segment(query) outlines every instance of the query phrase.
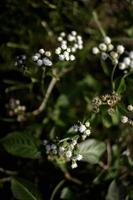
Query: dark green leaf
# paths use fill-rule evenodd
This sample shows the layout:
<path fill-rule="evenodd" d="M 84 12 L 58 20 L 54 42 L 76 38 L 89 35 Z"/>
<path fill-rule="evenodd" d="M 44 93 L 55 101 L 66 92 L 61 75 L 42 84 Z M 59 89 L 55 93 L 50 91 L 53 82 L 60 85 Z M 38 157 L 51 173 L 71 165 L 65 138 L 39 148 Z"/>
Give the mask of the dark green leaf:
<path fill-rule="evenodd" d="M 20 179 L 12 179 L 11 184 L 11 189 L 13 194 L 16 199 L 21 200 L 41 200 L 41 197 L 35 186 L 30 182 L 26 180 Z"/>
<path fill-rule="evenodd" d="M 110 185 L 108 189 L 107 196 L 106 195 L 106 200 L 120 200 L 119 194 L 119 190 L 115 180 L 113 180 Z"/>
<path fill-rule="evenodd" d="M 4 147 L 7 152 L 13 155 L 22 157 L 26 158 L 30 158 L 35 159 L 40 157 L 40 152 L 38 151 L 38 147 L 35 139 L 32 135 L 21 132 L 15 132 L 8 134 L 5 138 L 1 139 L 1 143 Z"/>

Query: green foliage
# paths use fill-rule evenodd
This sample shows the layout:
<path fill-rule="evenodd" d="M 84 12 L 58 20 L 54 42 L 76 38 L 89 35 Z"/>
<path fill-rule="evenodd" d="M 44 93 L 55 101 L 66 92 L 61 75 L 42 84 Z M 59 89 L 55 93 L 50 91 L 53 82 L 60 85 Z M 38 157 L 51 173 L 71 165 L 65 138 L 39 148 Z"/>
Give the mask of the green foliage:
<path fill-rule="evenodd" d="M 15 132 L 8 134 L 5 138 L 1 139 L 1 143 L 4 147 L 7 152 L 13 155 L 22 157 L 23 158 L 29 158 L 36 159 L 40 157 L 40 153 L 38 149 L 38 141 L 29 134 L 27 133 L 28 134 L 21 132 Z"/>
<path fill-rule="evenodd" d="M 83 156 L 83 160 L 89 162 L 91 164 L 98 164 L 100 159 L 102 155 L 105 151 L 106 150 L 106 146 L 105 143 L 98 141 L 94 139 L 90 139 L 86 140 L 87 141 L 81 143 L 79 146 L 79 153 Z"/>
<path fill-rule="evenodd" d="M 11 186 L 12 192 L 15 198 L 19 200 L 41 200 L 41 198 L 39 193 L 36 188 L 31 182 L 21 179 L 12 179 L 11 184 Z"/>

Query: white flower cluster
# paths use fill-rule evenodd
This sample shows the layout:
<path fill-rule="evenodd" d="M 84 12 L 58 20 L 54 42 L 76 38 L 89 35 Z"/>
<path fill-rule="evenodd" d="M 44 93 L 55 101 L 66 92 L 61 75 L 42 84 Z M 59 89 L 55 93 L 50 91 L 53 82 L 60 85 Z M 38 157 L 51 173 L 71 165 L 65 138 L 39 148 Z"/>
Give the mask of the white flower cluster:
<path fill-rule="evenodd" d="M 21 106 L 20 100 L 12 98 L 8 101 L 10 102 L 5 106 L 7 107 L 9 116 L 13 117 L 13 116 L 17 117 L 17 121 L 19 122 L 24 121 L 24 115 L 26 111 L 26 106 L 22 105 Z"/>
<path fill-rule="evenodd" d="M 129 124 L 133 126 L 133 120 L 129 117 L 124 115 L 124 116 L 121 117 L 121 122 L 124 124 Z M 133 113 L 133 105 L 128 105 L 127 108 L 128 111 Z"/>
<path fill-rule="evenodd" d="M 66 140 L 62 142 L 58 142 L 57 144 L 53 143 L 50 143 L 46 140 L 43 141 L 43 144 L 45 148 L 46 154 L 51 158 L 49 159 L 54 160 L 55 157 L 59 157 L 57 158 L 65 161 L 65 162 L 70 161 L 72 162 L 71 166 L 72 168 L 76 168 L 77 166 L 77 161 L 83 160 L 82 159 L 82 155 L 80 154 L 78 154 L 77 141 L 77 139 L 71 139 L 66 141 Z"/>
<path fill-rule="evenodd" d="M 120 64 L 119 62 L 119 69 L 123 70 L 126 74 L 128 71 L 133 71 L 133 51 L 130 51 L 128 54 L 128 56 L 123 58 L 123 60 Z"/>
<path fill-rule="evenodd" d="M 73 127 L 75 132 L 77 132 L 81 134 L 82 140 L 85 140 L 89 135 L 90 137 L 91 132 L 90 123 L 89 121 L 86 121 L 85 124 L 81 123 L 81 122 Z"/>
<path fill-rule="evenodd" d="M 51 57 L 51 52 L 49 51 L 45 51 L 44 49 L 40 49 L 39 51 L 32 56 L 32 61 L 33 59 L 34 63 L 35 61 L 38 66 L 52 66 L 53 62 L 52 64 Z"/>
<path fill-rule="evenodd" d="M 67 35 L 65 32 L 61 32 L 58 38 L 57 37 L 59 44 L 60 42 L 60 46 L 55 49 L 55 54 L 57 54 L 60 61 L 74 61 L 75 59 L 75 55 L 73 55 L 77 52 L 76 51 L 83 48 L 83 41 L 81 36 L 77 34 L 77 32 L 76 31 L 72 31 L 71 33 Z"/>
<path fill-rule="evenodd" d="M 78 165 L 77 166 L 77 161 L 79 161 L 83 158 L 81 154 L 79 154 L 78 143 L 86 139 L 86 137 L 90 135 L 91 133 L 90 126 L 90 122 L 88 121 L 86 121 L 85 124 L 80 123 L 77 125 L 75 125 L 72 127 L 74 131 L 75 131 L 81 134 L 77 135 L 72 138 L 67 138 L 57 142 L 55 145 L 55 143 L 51 143 L 47 140 L 45 140 L 44 139 L 43 144 L 45 148 L 46 153 L 49 157 L 52 160 L 56 159 L 60 159 L 62 161 L 66 162 L 71 161 L 71 166 L 72 168 L 76 168 Z"/>
<path fill-rule="evenodd" d="M 92 49 L 92 53 L 96 55 L 97 54 L 101 54 L 101 59 L 106 60 L 108 58 L 110 58 L 113 64 L 116 64 L 114 65 L 118 64 L 118 60 L 121 54 L 123 54 L 125 49 L 123 45 L 118 45 L 116 48 L 114 46 L 111 42 L 111 38 L 107 36 L 104 39 L 103 43 L 101 43 L 97 46 L 99 47 L 93 47 Z M 115 49 L 114 51 L 114 47 Z"/>

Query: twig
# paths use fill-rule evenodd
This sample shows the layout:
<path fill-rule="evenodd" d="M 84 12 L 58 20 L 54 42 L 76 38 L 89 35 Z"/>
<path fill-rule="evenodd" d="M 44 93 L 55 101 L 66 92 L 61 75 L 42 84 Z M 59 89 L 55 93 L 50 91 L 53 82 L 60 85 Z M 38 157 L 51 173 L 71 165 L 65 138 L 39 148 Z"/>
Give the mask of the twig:
<path fill-rule="evenodd" d="M 13 176 L 17 174 L 17 172 L 15 171 L 5 170 L 4 168 L 0 168 L 0 172 L 5 173 L 5 174 Z"/>
<path fill-rule="evenodd" d="M 60 188 L 65 182 L 65 180 L 63 180 L 59 182 L 53 191 L 51 196 L 50 199 L 50 200 L 54 200 L 54 198 L 57 192 Z"/>
<path fill-rule="evenodd" d="M 59 73 L 58 74 L 56 70 L 54 73 L 54 76 L 52 78 L 48 87 L 45 95 L 43 100 L 41 104 L 36 110 L 32 111 L 32 114 L 35 116 L 39 115 L 39 114 L 45 110 L 47 103 L 54 87 L 55 87 L 56 83 L 59 79 L 60 78 L 65 74 L 72 70 L 74 68 L 67 68 L 69 69 L 64 69 Z"/>
<path fill-rule="evenodd" d="M 8 177 L 0 179 L 0 183 L 3 183 L 11 181 L 11 177 Z"/>
<path fill-rule="evenodd" d="M 65 174 L 64 174 L 66 179 L 75 183 L 79 185 L 82 185 L 82 182 L 76 178 L 72 177 L 69 172 L 65 172 Z"/>

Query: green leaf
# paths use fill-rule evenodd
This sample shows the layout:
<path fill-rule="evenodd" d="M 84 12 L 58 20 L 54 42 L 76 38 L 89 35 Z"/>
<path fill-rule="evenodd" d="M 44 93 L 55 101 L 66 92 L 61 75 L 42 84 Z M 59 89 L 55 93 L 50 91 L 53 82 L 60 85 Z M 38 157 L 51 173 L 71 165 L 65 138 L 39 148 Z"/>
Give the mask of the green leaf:
<path fill-rule="evenodd" d="M 106 200 L 120 200 L 119 194 L 119 190 L 118 185 L 117 185 L 115 180 L 113 180 L 109 186 L 106 198 Z"/>
<path fill-rule="evenodd" d="M 40 153 L 38 149 L 37 139 L 35 139 L 32 135 L 21 132 L 22 133 L 17 132 L 13 132 L 13 133 L 8 134 L 5 138 L 1 139 L 0 143 L 1 143 L 7 152 L 13 155 L 18 156 L 25 158 L 29 158 L 36 159 L 40 157 Z"/>
<path fill-rule="evenodd" d="M 21 200 L 41 200 L 41 196 L 37 190 L 35 186 L 35 185 L 28 181 L 23 179 L 12 179 L 11 182 L 11 189 L 13 194 L 16 199 Z"/>
<path fill-rule="evenodd" d="M 125 80 L 126 79 L 122 78 L 119 84 L 117 91 L 118 94 L 120 94 L 124 92 L 125 92 L 126 88 L 126 85 Z"/>
<path fill-rule="evenodd" d="M 106 147 L 105 143 L 98 141 L 94 139 L 88 139 L 90 140 L 86 140 L 86 141 L 81 143 L 79 146 L 79 153 L 83 156 L 83 160 L 88 162 L 92 164 L 97 164 L 99 162 L 100 158 L 106 149 Z"/>

